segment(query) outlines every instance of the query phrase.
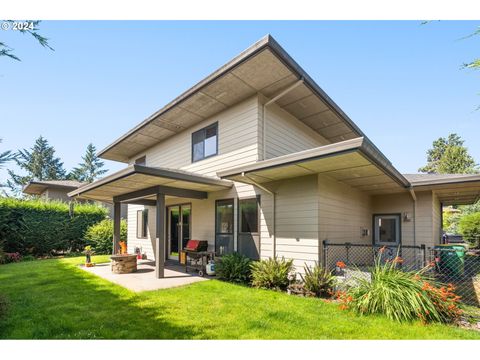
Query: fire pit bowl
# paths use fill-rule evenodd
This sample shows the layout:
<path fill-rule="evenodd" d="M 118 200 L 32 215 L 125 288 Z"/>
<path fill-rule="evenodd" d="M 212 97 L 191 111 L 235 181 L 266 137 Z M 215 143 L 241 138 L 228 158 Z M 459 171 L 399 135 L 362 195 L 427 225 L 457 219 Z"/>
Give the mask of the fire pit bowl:
<path fill-rule="evenodd" d="M 132 273 L 137 271 L 137 255 L 133 254 L 122 254 L 120 255 L 113 255 L 109 258 L 111 258 L 111 267 L 112 273 L 117 274 L 123 274 Z"/>

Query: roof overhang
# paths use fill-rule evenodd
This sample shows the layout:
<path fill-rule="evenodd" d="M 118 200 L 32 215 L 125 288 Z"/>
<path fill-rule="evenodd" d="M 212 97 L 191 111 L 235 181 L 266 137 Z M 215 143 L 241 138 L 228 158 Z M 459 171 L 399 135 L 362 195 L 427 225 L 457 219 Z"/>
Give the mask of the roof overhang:
<path fill-rule="evenodd" d="M 260 94 L 269 99 L 284 91 L 300 80 L 303 82 L 276 101 L 278 105 L 317 132 L 330 142 L 335 142 L 365 136 L 353 122 L 271 36 L 267 35 L 216 71 L 175 99 L 99 152 L 99 156 L 106 159 L 125 162 L 154 145 L 250 97 Z"/>
<path fill-rule="evenodd" d="M 231 169 L 217 173 L 219 177 L 241 182 L 253 184 L 262 184 L 302 176 L 317 174 L 323 174 L 373 195 L 407 191 L 409 183 L 375 147 L 364 137 L 357 138 L 262 161 L 257 163 Z"/>
<path fill-rule="evenodd" d="M 474 203 L 480 199 L 480 175 L 467 175 L 461 174 L 455 175 L 451 174 L 444 178 L 438 178 L 428 179 L 428 176 L 424 179 L 416 181 L 411 181 L 412 188 L 416 191 L 426 191 L 430 190 L 434 191 L 440 202 L 444 205 L 465 205 Z"/>
<path fill-rule="evenodd" d="M 207 193 L 213 191 L 217 191 L 231 188 L 233 184 L 231 181 L 195 174 L 179 170 L 155 167 L 150 167 L 139 165 L 131 165 L 126 168 L 90 184 L 77 189 L 67 194 L 71 197 L 75 197 L 106 202 L 121 201 L 128 202 L 137 199 L 147 199 L 153 198 L 156 193 L 162 193 L 168 196 L 196 198 L 205 198 Z"/>
<path fill-rule="evenodd" d="M 50 188 L 55 189 L 60 189 L 66 191 L 71 191 L 78 188 L 78 186 L 73 186 L 57 184 L 49 184 L 44 182 L 30 181 L 22 190 L 23 193 L 31 195 L 40 195 Z"/>

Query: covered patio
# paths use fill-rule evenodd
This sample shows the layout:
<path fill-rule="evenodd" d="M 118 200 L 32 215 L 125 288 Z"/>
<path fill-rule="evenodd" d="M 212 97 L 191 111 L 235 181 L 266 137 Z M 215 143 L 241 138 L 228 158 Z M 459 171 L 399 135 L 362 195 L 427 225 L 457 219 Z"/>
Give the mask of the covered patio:
<path fill-rule="evenodd" d="M 150 261 L 140 260 L 137 266 L 137 272 L 126 274 L 112 274 L 109 263 L 98 264 L 94 267 L 82 267 L 82 269 L 135 292 L 146 291 L 171 288 L 208 280 L 208 277 L 201 277 L 194 274 L 185 272 L 185 267 L 167 261 L 164 265 L 164 275 L 161 281 L 155 276 L 156 272 L 155 262 Z"/>
<path fill-rule="evenodd" d="M 120 212 L 121 204 L 134 204 L 152 206 L 156 207 L 155 262 L 154 266 L 156 278 L 166 278 L 165 266 L 166 252 L 166 206 L 165 199 L 172 198 L 207 199 L 208 193 L 231 188 L 233 184 L 231 181 L 191 173 L 180 170 L 155 167 L 149 167 L 135 164 L 104 178 L 69 193 L 70 197 L 87 199 L 113 203 L 114 207 L 114 213 L 113 220 L 114 224 L 113 251 L 114 255 L 119 252 L 120 233 Z"/>

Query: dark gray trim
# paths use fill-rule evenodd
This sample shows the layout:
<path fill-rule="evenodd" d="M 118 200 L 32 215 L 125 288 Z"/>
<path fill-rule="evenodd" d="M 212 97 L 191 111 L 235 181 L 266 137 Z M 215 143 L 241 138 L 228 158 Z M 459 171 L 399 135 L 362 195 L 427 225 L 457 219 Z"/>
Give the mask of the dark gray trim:
<path fill-rule="evenodd" d="M 158 185 L 147 188 L 116 196 L 114 196 L 112 200 L 120 202 L 131 200 L 140 199 L 149 196 L 155 195 L 159 193 L 166 195 L 180 197 L 198 199 L 206 199 L 208 196 L 208 192 L 187 189 L 183 189 L 170 187 L 166 186 Z"/>
<path fill-rule="evenodd" d="M 143 205 L 146 206 L 156 206 L 156 202 L 155 200 L 141 199 L 136 199 L 134 200 L 121 202 L 123 203 L 121 204 Z"/>
<path fill-rule="evenodd" d="M 145 230 L 148 230 L 148 209 L 143 209 L 141 210 L 137 210 L 136 215 L 136 238 L 139 239 L 147 239 L 148 237 L 147 231 Z M 139 234 L 139 213 L 142 213 L 142 235 L 140 237 Z M 143 228 L 143 223 L 145 214 L 146 212 L 147 219 L 146 224 L 147 222 L 147 229 Z M 143 234 L 144 232 L 145 234 L 144 236 Z"/>
<path fill-rule="evenodd" d="M 173 261 L 175 261 L 168 258 L 169 254 L 168 248 L 169 246 L 169 235 L 168 233 L 170 224 L 169 217 L 169 208 L 174 207 L 179 207 L 180 212 L 179 216 L 183 216 L 182 211 L 181 213 L 182 207 L 182 206 L 189 205 L 190 209 L 189 238 L 190 241 L 192 232 L 193 214 L 193 207 L 191 202 L 187 202 L 185 203 L 180 203 L 168 205 L 166 205 L 165 210 L 165 223 L 166 221 L 165 230 L 165 260 Z M 179 257 L 178 262 L 180 262 L 180 253 L 183 249 L 179 248 Z M 183 227 L 182 229 L 182 238 L 183 236 Z M 182 224 L 183 222 L 183 217 L 182 219 Z M 182 241 L 183 243 L 183 239 L 181 239 Z"/>
<path fill-rule="evenodd" d="M 256 194 L 258 195 L 249 197 L 241 198 L 237 198 L 237 240 L 236 247 L 238 252 L 239 247 L 238 240 L 241 235 L 250 234 L 253 236 L 258 236 L 259 240 L 258 245 L 258 252 L 259 258 L 253 260 L 259 260 L 261 257 L 261 219 L 261 194 Z M 241 220 L 240 222 L 240 202 L 243 200 L 249 200 L 252 199 L 256 199 L 257 205 L 257 222 L 258 232 L 242 232 L 240 229 Z"/>
<path fill-rule="evenodd" d="M 113 255 L 117 254 L 119 251 L 119 243 L 121 240 L 121 204 L 118 202 L 114 202 L 113 224 L 113 250 L 112 248 Z"/>
<path fill-rule="evenodd" d="M 402 245 L 402 214 L 400 213 L 376 213 L 372 214 L 372 245 L 378 246 L 382 246 L 382 244 L 375 244 L 375 217 L 378 216 L 398 216 L 399 218 L 399 241 L 398 245 Z"/>
<path fill-rule="evenodd" d="M 165 215 L 166 211 L 165 202 L 165 194 L 158 193 L 156 201 L 156 237 L 155 241 L 156 245 L 155 252 L 155 260 L 156 278 L 164 278 L 165 251 L 166 242 L 165 239 Z"/>
<path fill-rule="evenodd" d="M 86 192 L 97 188 L 103 185 L 109 184 L 113 182 L 135 174 L 141 174 L 146 175 L 190 182 L 200 184 L 217 186 L 221 186 L 227 188 L 231 188 L 233 184 L 231 181 L 224 180 L 186 172 L 185 171 L 162 168 L 156 168 L 139 165 L 131 165 L 126 168 L 104 178 L 87 185 L 81 187 L 69 193 L 68 196 L 73 197 L 78 196 Z"/>

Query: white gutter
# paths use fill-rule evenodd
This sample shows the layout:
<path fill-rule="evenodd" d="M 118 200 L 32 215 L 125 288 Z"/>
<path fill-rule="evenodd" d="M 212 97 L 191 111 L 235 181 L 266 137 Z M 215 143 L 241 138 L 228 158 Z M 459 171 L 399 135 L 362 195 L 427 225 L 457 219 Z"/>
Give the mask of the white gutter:
<path fill-rule="evenodd" d="M 277 101 L 279 99 L 300 85 L 304 83 L 304 81 L 303 76 L 301 79 L 290 86 L 286 89 L 282 91 L 277 95 L 265 103 L 262 107 L 262 125 L 263 129 L 262 134 L 263 132 L 262 141 L 263 153 L 261 161 L 266 159 L 266 107 Z"/>
<path fill-rule="evenodd" d="M 273 224 L 272 225 L 273 244 L 272 248 L 273 258 L 277 257 L 276 256 L 276 202 L 276 193 L 267 188 L 260 184 L 259 184 L 254 180 L 243 172 L 242 171 L 241 176 L 246 178 L 255 186 L 271 195 L 272 195 L 272 200 L 273 202 L 272 207 L 273 211 L 272 209 L 273 214 L 272 219 Z M 261 241 L 261 230 L 260 232 L 260 243 Z"/>

